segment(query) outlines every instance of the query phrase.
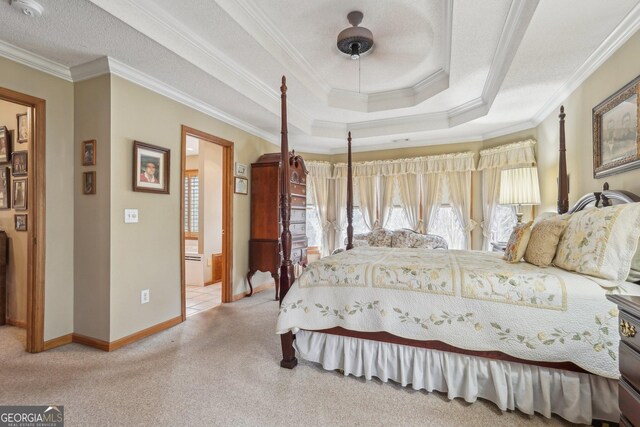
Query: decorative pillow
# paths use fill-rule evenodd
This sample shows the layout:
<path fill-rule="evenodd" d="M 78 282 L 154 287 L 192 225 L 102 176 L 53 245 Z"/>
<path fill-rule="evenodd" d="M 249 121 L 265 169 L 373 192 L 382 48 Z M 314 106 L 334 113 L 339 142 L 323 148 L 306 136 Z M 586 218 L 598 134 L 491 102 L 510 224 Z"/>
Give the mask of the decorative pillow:
<path fill-rule="evenodd" d="M 397 230 L 393 232 L 392 239 L 392 247 L 399 248 L 409 248 L 411 244 L 411 235 L 417 234 L 413 232 L 408 230 Z"/>
<path fill-rule="evenodd" d="M 553 261 L 557 247 L 563 232 L 568 224 L 568 220 L 555 217 L 549 219 L 544 219 L 537 223 L 533 226 L 528 244 L 524 256 L 526 262 L 542 267 L 548 267 Z"/>
<path fill-rule="evenodd" d="M 415 233 L 410 237 L 411 241 L 409 247 L 413 248 L 436 249 L 448 249 L 448 245 L 445 239 L 440 236 L 432 234 L 428 234 L 424 235 Z"/>
<path fill-rule="evenodd" d="M 511 263 L 516 263 L 520 261 L 524 255 L 530 238 L 531 228 L 533 221 L 529 221 L 528 223 L 518 224 L 514 229 L 506 246 L 505 253 L 503 259 Z"/>
<path fill-rule="evenodd" d="M 572 214 L 567 227 L 559 243 L 554 261 L 555 265 L 563 269 L 612 280 L 626 280 L 630 270 L 631 262 L 636 252 L 640 235 L 640 203 L 631 203 L 602 208 L 592 208 Z"/>
<path fill-rule="evenodd" d="M 375 247 L 391 247 L 392 241 L 392 237 L 393 233 L 389 230 L 383 229 L 384 228 L 379 228 L 372 231 L 369 235 L 367 239 L 370 246 Z"/>
<path fill-rule="evenodd" d="M 626 280 L 630 282 L 640 283 L 640 246 L 639 246 L 631 262 L 630 270 Z"/>

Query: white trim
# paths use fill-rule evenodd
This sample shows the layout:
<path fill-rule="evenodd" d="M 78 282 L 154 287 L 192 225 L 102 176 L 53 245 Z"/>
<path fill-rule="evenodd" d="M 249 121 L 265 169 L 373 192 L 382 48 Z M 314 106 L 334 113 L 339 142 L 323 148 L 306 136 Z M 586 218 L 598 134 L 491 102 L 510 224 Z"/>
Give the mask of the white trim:
<path fill-rule="evenodd" d="M 54 61 L 52 61 L 41 56 L 0 40 L 0 56 L 7 58 L 13 61 L 45 73 L 49 74 L 67 81 L 72 81 L 70 72 L 68 68 Z"/>

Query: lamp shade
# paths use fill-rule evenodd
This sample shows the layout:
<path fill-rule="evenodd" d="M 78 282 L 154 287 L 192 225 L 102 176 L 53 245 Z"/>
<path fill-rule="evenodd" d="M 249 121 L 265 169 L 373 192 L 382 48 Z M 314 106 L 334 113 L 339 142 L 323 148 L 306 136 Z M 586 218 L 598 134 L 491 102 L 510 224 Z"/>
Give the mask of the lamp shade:
<path fill-rule="evenodd" d="M 508 169 L 501 171 L 499 204 L 529 205 L 536 205 L 541 203 L 540 198 L 540 193 L 537 167 L 526 167 L 522 168 Z"/>

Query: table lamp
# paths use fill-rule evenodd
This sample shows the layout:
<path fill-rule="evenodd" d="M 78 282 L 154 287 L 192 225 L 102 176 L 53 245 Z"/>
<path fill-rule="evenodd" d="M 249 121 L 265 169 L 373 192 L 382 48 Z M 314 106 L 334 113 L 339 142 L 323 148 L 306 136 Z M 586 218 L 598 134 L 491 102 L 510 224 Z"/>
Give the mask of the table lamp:
<path fill-rule="evenodd" d="M 537 205 L 541 203 L 537 167 L 533 166 L 502 170 L 501 173 L 499 204 L 517 205 L 516 215 L 518 224 L 522 224 L 522 218 L 523 214 L 521 211 L 521 205 Z"/>

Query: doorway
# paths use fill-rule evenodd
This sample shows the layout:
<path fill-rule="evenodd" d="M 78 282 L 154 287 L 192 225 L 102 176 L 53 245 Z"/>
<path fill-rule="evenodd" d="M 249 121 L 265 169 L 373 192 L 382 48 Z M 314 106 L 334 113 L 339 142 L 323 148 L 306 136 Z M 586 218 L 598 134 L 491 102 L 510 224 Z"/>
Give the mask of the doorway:
<path fill-rule="evenodd" d="M 3 320 L 9 320 L 9 324 L 26 328 L 25 349 L 29 352 L 35 353 L 45 350 L 44 335 L 44 293 L 45 227 L 45 101 L 41 99 L 0 87 L 0 101 L 5 112 L 0 121 L 0 160 L 0 207 L 2 214 L 2 224 L 7 234 L 8 258 L 9 263 L 6 270 L 9 275 L 9 294 L 3 289 L 3 301 L 8 295 L 9 303 L 7 313 L 2 312 Z"/>
<path fill-rule="evenodd" d="M 234 143 L 183 125 L 181 148 L 181 222 L 180 226 L 181 242 L 181 287 L 182 319 L 186 320 L 188 316 L 199 313 L 220 304 L 232 301 L 231 281 L 232 257 L 232 216 L 233 144 Z"/>

